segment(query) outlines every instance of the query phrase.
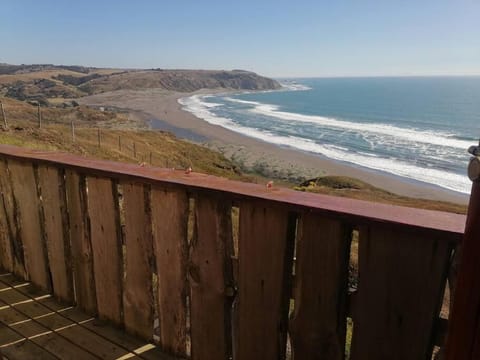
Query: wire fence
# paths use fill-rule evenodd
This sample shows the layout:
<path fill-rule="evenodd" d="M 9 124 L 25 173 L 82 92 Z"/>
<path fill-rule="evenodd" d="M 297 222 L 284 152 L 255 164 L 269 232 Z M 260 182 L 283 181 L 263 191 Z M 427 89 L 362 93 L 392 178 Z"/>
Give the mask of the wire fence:
<path fill-rule="evenodd" d="M 96 131 L 96 145 L 99 149 L 103 149 L 116 152 L 117 154 L 127 158 L 134 159 L 143 166 L 147 165 L 170 168 L 181 169 L 189 169 L 193 166 L 192 161 L 186 151 L 179 151 L 177 156 L 168 156 L 160 151 L 156 151 L 150 146 L 145 146 L 144 142 L 134 140 L 130 139 L 126 136 L 118 135 L 114 129 L 103 128 L 93 125 L 88 125 L 81 121 L 76 121 L 72 119 L 69 121 L 48 121 L 42 115 L 42 109 L 38 104 L 35 128 L 41 129 L 48 125 L 62 125 L 69 129 L 67 137 L 71 140 L 72 143 L 93 145 L 94 137 L 90 133 L 88 139 L 85 139 L 85 130 Z M 12 125 L 8 118 L 8 114 L 2 101 L 0 101 L 0 106 L 1 126 L 4 131 L 9 131 Z"/>

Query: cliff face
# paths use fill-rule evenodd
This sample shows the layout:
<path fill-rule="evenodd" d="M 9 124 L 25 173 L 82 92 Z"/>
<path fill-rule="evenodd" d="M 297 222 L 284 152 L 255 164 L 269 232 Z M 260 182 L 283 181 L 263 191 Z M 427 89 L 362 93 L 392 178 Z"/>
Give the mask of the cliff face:
<path fill-rule="evenodd" d="M 260 76 L 254 73 L 245 71 L 213 71 L 191 70 L 151 70 L 147 71 L 134 71 L 115 74 L 94 79 L 82 84 L 79 88 L 89 94 L 122 89 L 137 89 L 160 88 L 173 91 L 186 92 L 190 92 L 202 89 L 214 89 L 218 88 L 246 90 L 267 90 L 280 88 L 280 84 L 275 80 Z"/>
<path fill-rule="evenodd" d="M 77 66 L 33 65 L 14 65 L 0 64 L 0 96 L 5 96 L 21 100 L 35 100 L 44 105 L 48 105 L 48 99 L 59 98 L 73 98 L 110 91 L 125 89 L 132 90 L 158 88 L 172 91 L 185 92 L 190 92 L 203 89 L 267 90 L 279 89 L 281 85 L 276 81 L 251 72 L 241 70 L 225 71 L 203 70 L 165 70 L 161 69 L 141 70 L 107 69 L 88 68 Z"/>

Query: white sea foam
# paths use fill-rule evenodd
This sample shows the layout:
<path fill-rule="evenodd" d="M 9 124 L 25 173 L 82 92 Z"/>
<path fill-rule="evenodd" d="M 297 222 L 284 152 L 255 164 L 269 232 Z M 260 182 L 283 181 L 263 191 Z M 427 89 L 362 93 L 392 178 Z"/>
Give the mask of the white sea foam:
<path fill-rule="evenodd" d="M 205 106 L 209 108 L 211 108 L 223 106 L 223 104 L 213 103 L 205 102 L 204 105 Z"/>
<path fill-rule="evenodd" d="M 401 139 L 417 143 L 422 143 L 455 148 L 465 150 L 471 145 L 470 141 L 455 139 L 452 134 L 437 132 L 423 131 L 415 129 L 402 128 L 390 125 L 384 124 L 358 123 L 320 116 L 314 115 L 309 115 L 280 111 L 278 106 L 267 104 L 259 104 L 250 110 L 251 112 L 287 121 L 294 121 L 314 124 L 330 128 L 343 129 L 349 131 L 358 131 L 365 135 L 372 134 L 386 135 L 395 139 Z"/>
<path fill-rule="evenodd" d="M 248 101 L 234 98 L 228 97 L 222 98 L 230 102 L 244 104 L 253 105 L 257 106 L 261 104 L 258 102 L 252 101 Z"/>
<path fill-rule="evenodd" d="M 302 84 L 289 82 L 280 82 L 281 85 L 284 90 L 293 91 L 302 91 L 311 90 L 312 88 Z"/>
<path fill-rule="evenodd" d="M 279 111 L 279 107 L 275 105 L 265 104 L 258 102 L 227 97 L 223 99 L 231 102 L 249 105 L 253 105 L 251 112 L 287 121 L 292 121 L 310 123 L 324 127 L 349 131 L 356 131 L 370 144 L 372 150 L 377 144 L 380 145 L 387 143 L 399 144 L 406 141 L 415 143 L 415 146 L 419 147 L 423 144 L 441 146 L 436 152 L 436 156 L 443 151 L 446 154 L 452 155 L 459 152 L 452 152 L 447 148 L 452 148 L 465 150 L 471 145 L 470 141 L 455 139 L 452 135 L 447 133 L 423 131 L 414 129 L 402 128 L 384 124 L 355 123 L 347 121 L 343 121 L 332 118 Z M 387 135 L 388 139 L 382 138 Z"/>
<path fill-rule="evenodd" d="M 241 134 L 267 142 L 283 146 L 287 146 L 304 151 L 319 154 L 335 160 L 349 162 L 357 165 L 432 184 L 451 190 L 468 194 L 470 190 L 470 183 L 467 177 L 450 172 L 431 168 L 425 168 L 394 159 L 384 158 L 373 154 L 355 153 L 343 147 L 334 145 L 319 144 L 311 140 L 292 136 L 281 136 L 268 131 L 242 126 L 237 124 L 228 118 L 218 116 L 211 112 L 201 96 L 196 95 L 180 99 L 179 103 L 183 105 L 185 110 L 214 125 L 218 125 Z M 329 126 L 351 130 L 350 126 L 359 131 L 374 131 L 378 133 L 393 136 L 402 136 L 411 141 L 418 141 L 433 144 L 443 145 L 450 140 L 449 146 L 465 148 L 465 143 L 470 144 L 433 133 L 416 134 L 414 130 L 402 129 L 387 125 L 360 124 L 340 121 L 323 117 L 279 112 L 275 106 L 250 102 L 257 107 L 253 111 L 269 116 L 273 113 L 275 117 L 285 120 L 293 120 L 325 124 Z M 238 102 L 243 100 L 233 99 Z M 400 131 L 404 133 L 398 135 Z"/>

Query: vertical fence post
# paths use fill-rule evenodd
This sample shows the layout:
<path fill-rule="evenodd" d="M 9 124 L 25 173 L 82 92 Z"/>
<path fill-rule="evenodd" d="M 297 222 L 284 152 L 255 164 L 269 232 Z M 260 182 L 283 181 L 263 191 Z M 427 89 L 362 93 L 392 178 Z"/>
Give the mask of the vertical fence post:
<path fill-rule="evenodd" d="M 71 120 L 71 130 L 72 142 L 75 142 L 75 129 L 74 122 L 75 121 Z"/>
<path fill-rule="evenodd" d="M 97 129 L 97 134 L 98 146 L 100 149 L 101 145 L 101 135 L 100 128 Z"/>
<path fill-rule="evenodd" d="M 0 100 L 0 108 L 2 115 L 4 125 L 4 129 L 7 130 L 8 130 L 8 125 L 6 115 L 4 109 L 3 103 Z"/>
<path fill-rule="evenodd" d="M 119 151 L 122 151 L 121 138 L 121 136 L 119 136 L 118 139 L 118 143 Z"/>
<path fill-rule="evenodd" d="M 150 152 L 149 157 L 150 166 L 151 165 L 153 165 L 152 158 L 152 152 Z"/>
<path fill-rule="evenodd" d="M 133 142 L 133 154 L 135 159 L 137 157 L 136 150 L 136 144 L 137 143 Z"/>
<path fill-rule="evenodd" d="M 37 103 L 37 110 L 38 122 L 38 126 L 41 130 L 42 126 L 42 117 L 40 103 Z"/>
<path fill-rule="evenodd" d="M 452 313 L 449 320 L 449 327 L 445 352 L 447 360 L 474 360 L 480 358 L 480 276 L 480 147 L 470 147 L 469 151 L 473 156 L 470 160 L 468 171 L 469 178 L 473 181 L 463 242 L 456 290 L 454 296 Z"/>

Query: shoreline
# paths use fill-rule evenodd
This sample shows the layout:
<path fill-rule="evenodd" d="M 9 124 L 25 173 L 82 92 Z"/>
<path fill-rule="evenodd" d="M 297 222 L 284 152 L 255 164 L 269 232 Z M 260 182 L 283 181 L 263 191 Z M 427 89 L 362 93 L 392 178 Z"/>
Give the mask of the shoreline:
<path fill-rule="evenodd" d="M 225 89 L 216 90 L 212 89 L 198 91 L 193 93 L 185 93 L 173 92 L 160 89 L 149 89 L 147 90 L 122 90 L 94 95 L 78 99 L 79 103 L 95 106 L 114 106 L 132 111 L 143 120 L 150 124 L 152 129 L 164 130 L 172 132 L 179 137 L 203 144 L 222 153 L 227 157 L 247 168 L 256 169 L 265 169 L 274 177 L 302 176 L 308 179 L 326 175 L 347 176 L 361 180 L 376 187 L 404 196 L 464 204 L 468 202 L 469 195 L 459 193 L 433 185 L 402 177 L 326 158 L 317 154 L 312 154 L 291 148 L 268 143 L 231 131 L 220 126 L 211 124 L 182 109 L 182 105 L 178 103 L 178 99 L 198 94 L 211 94 L 228 93 Z"/>

